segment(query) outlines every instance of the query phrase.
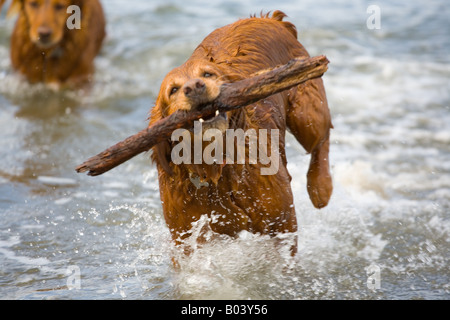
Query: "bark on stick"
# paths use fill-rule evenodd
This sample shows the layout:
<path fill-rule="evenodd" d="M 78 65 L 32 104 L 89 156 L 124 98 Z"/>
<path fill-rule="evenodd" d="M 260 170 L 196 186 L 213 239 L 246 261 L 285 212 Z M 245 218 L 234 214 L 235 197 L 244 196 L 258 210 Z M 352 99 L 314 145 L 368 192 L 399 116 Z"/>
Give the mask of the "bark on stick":
<path fill-rule="evenodd" d="M 98 154 L 92 157 L 76 168 L 78 173 L 87 172 L 91 176 L 100 175 L 127 161 L 137 155 L 148 150 L 155 145 L 164 140 L 169 139 L 173 131 L 179 128 L 191 128 L 196 120 L 213 116 L 217 110 L 224 112 L 243 107 L 275 94 L 291 88 L 309 80 L 320 77 L 327 71 L 328 60 L 324 55 L 305 59 L 296 58 L 281 66 L 259 72 L 253 77 L 232 83 L 222 84 L 219 96 L 210 104 L 203 106 L 199 106 L 193 111 L 178 111 L 169 116 L 158 121 L 151 126 L 133 135 Z"/>

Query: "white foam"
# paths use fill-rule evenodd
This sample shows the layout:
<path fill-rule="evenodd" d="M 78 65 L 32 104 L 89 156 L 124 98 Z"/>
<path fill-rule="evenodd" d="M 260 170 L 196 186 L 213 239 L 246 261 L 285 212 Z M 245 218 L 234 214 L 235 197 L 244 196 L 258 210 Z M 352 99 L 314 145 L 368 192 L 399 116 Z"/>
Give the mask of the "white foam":
<path fill-rule="evenodd" d="M 46 258 L 42 257 L 37 258 L 33 258 L 25 256 L 18 255 L 10 248 L 15 245 L 19 244 L 21 242 L 19 236 L 11 236 L 8 240 L 4 241 L 0 241 L 0 253 L 7 259 L 14 260 L 20 264 L 37 267 L 46 265 L 51 262 Z"/>
<path fill-rule="evenodd" d="M 333 176 L 335 182 L 340 184 L 348 191 L 352 193 L 356 201 L 360 200 L 365 201 L 366 199 L 361 197 L 361 193 L 374 192 L 379 196 L 386 197 L 385 191 L 386 187 L 386 183 L 383 177 L 385 174 L 381 172 L 375 172 L 371 163 L 359 160 L 352 162 L 342 162 L 335 165 L 333 170 L 334 174 Z"/>
<path fill-rule="evenodd" d="M 60 177 L 46 176 L 40 176 L 36 179 L 40 182 L 46 185 L 60 187 L 73 187 L 77 185 L 78 184 L 76 180 L 69 178 Z"/>
<path fill-rule="evenodd" d="M 70 203 L 73 199 L 70 197 L 63 197 L 65 198 L 61 198 L 54 201 L 55 204 L 58 205 L 62 206 L 63 205 Z"/>

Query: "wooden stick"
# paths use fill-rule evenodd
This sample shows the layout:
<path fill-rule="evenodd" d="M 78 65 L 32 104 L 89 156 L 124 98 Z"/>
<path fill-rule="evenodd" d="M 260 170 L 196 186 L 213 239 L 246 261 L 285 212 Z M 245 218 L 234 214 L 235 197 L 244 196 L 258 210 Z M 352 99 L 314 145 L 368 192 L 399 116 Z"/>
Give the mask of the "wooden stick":
<path fill-rule="evenodd" d="M 309 80 L 320 77 L 327 71 L 328 60 L 324 55 L 305 59 L 295 58 L 284 65 L 260 72 L 253 77 L 232 83 L 223 84 L 219 95 L 211 104 L 197 107 L 195 111 L 188 112 L 179 110 L 171 115 L 156 122 L 151 126 L 120 142 L 86 161 L 75 169 L 78 173 L 88 172 L 88 175 L 94 176 L 101 175 L 137 155 L 148 150 L 158 143 L 170 138 L 173 131 L 179 128 L 191 128 L 196 120 L 213 116 L 217 110 L 224 112 L 243 107 L 275 94 L 291 88 Z"/>

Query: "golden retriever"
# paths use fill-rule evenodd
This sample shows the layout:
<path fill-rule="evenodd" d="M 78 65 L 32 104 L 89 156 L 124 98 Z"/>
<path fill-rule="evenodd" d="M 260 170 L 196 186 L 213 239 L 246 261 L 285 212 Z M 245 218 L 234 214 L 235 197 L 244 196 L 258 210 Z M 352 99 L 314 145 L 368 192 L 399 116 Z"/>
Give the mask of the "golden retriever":
<path fill-rule="evenodd" d="M 245 163 L 232 163 L 225 153 L 215 155 L 215 163 L 189 162 L 175 163 L 173 150 L 183 139 L 165 141 L 152 148 L 152 158 L 158 169 L 160 193 L 165 220 L 175 243 L 180 244 L 191 235 L 193 224 L 206 214 L 208 218 L 207 228 L 215 233 L 235 236 L 243 230 L 274 236 L 280 233 L 297 233 L 297 224 L 285 150 L 285 133 L 287 128 L 311 156 L 307 179 L 307 189 L 311 200 L 315 207 L 322 208 L 327 205 L 332 193 L 332 181 L 329 169 L 329 136 L 332 125 L 323 82 L 320 77 L 241 109 L 223 114 L 216 113 L 216 117 L 200 121 L 203 133 L 214 127 L 223 133 L 223 140 L 229 131 L 241 129 L 245 132 L 269 132 L 261 130 L 279 130 L 278 141 L 267 140 L 267 146 L 259 144 L 259 149 L 269 150 L 276 143 L 275 153 L 280 165 L 274 174 L 261 174 L 261 169 L 267 167 L 267 163 L 251 161 L 249 137 L 245 137 Z M 150 116 L 150 125 L 180 109 L 189 111 L 200 104 L 211 102 L 218 96 L 220 84 L 246 78 L 262 70 L 286 63 L 294 57 L 309 57 L 307 52 L 297 39 L 297 32 L 294 25 L 283 20 L 286 15 L 279 10 L 271 14 L 241 20 L 213 31 L 203 41 L 184 64 L 170 71 L 162 82 L 159 94 Z M 199 151 L 205 151 L 211 139 L 203 139 Z M 297 239 L 291 246 L 292 254 L 296 252 Z M 193 140 L 194 128 L 183 138 L 188 140 L 190 134 Z"/>
<path fill-rule="evenodd" d="M 11 37 L 11 60 L 13 68 L 23 75 L 31 83 L 45 83 L 54 88 L 67 87 L 78 87 L 90 82 L 94 71 L 94 59 L 100 51 L 105 35 L 105 19 L 102 7 L 99 0 L 13 0 L 8 14 L 18 13 L 18 18 Z M 71 11 L 72 6 L 76 6 L 77 11 L 79 7 L 78 17 L 76 11 Z M 73 13 L 73 19 L 79 18 L 78 25 L 71 18 Z M 5 1 L 0 0 L 0 10 Z"/>

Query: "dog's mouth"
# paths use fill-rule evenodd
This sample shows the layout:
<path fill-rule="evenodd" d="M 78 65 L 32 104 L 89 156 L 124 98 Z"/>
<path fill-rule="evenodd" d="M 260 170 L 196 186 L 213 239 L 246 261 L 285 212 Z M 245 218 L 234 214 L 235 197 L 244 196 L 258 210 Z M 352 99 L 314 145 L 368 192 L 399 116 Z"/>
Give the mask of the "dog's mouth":
<path fill-rule="evenodd" d="M 193 185 L 198 189 L 204 187 L 208 187 L 211 183 L 217 185 L 222 174 L 222 170 L 225 164 L 225 158 L 221 162 L 209 164 L 204 163 L 198 164 L 191 163 L 186 165 L 189 172 L 189 178 Z M 229 126 L 229 117 L 226 112 L 221 112 L 217 110 L 213 115 L 201 118 L 195 123 L 193 128 L 189 129 L 189 130 L 193 136 L 200 134 L 201 136 L 206 135 L 215 134 L 211 132 L 207 133 L 206 131 L 210 129 L 219 131 L 221 136 L 224 135 Z M 202 143 L 202 151 L 205 145 L 204 143 L 209 144 L 209 141 Z M 222 157 L 222 155 L 218 155 L 218 157 Z M 201 127 L 198 127 L 200 123 Z M 198 130 L 201 128 L 201 131 Z"/>
<path fill-rule="evenodd" d="M 36 44 L 38 48 L 43 49 L 50 49 L 56 45 L 57 44 L 52 41 L 46 40 L 42 40 L 38 39 L 35 43 Z"/>
<path fill-rule="evenodd" d="M 207 124 L 225 120 L 228 120 L 228 116 L 227 116 L 226 112 L 221 112 L 218 110 L 216 110 L 214 115 L 208 117 L 202 118 L 199 119 L 199 121 L 205 124 Z"/>
<path fill-rule="evenodd" d="M 45 50 L 50 49 L 56 46 L 60 43 L 62 39 L 61 36 L 54 32 L 45 29 L 45 33 L 43 30 L 39 33 L 33 33 L 35 32 L 30 33 L 30 37 L 32 42 L 40 49 Z"/>
<path fill-rule="evenodd" d="M 218 129 L 222 131 L 223 133 L 227 128 L 228 130 L 228 116 L 226 112 L 220 112 L 219 110 L 215 110 L 217 111 L 212 115 L 208 117 L 203 117 L 198 120 L 202 125 L 202 127 L 203 131 L 209 129 Z M 192 127 L 191 131 L 194 129 Z"/>

